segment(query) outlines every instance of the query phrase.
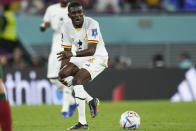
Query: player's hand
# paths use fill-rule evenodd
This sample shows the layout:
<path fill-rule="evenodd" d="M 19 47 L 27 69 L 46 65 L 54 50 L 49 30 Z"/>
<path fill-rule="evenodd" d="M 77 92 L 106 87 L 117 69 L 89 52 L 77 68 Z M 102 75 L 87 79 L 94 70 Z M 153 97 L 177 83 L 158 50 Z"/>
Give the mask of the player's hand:
<path fill-rule="evenodd" d="M 59 61 L 72 57 L 73 55 L 71 51 L 62 51 L 56 54 L 59 55 L 57 57 Z"/>
<path fill-rule="evenodd" d="M 40 31 L 43 32 L 47 29 L 46 28 L 42 26 L 40 26 Z"/>

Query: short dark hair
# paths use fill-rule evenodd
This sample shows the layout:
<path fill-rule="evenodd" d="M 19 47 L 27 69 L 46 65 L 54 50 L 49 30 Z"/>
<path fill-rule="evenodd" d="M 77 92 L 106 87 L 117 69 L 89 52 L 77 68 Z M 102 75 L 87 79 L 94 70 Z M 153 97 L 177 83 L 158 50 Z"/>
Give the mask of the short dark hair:
<path fill-rule="evenodd" d="M 77 7 L 82 6 L 83 9 L 83 7 L 81 3 L 77 1 L 72 1 L 74 2 L 70 2 L 68 8 L 68 12 L 70 12 L 70 8 L 73 7 Z"/>

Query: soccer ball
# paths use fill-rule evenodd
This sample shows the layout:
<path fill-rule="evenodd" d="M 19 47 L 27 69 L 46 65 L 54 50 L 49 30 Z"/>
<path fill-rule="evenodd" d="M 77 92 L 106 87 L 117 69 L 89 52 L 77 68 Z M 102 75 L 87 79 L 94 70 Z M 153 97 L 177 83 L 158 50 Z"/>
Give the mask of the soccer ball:
<path fill-rule="evenodd" d="M 120 118 L 120 124 L 123 129 L 135 129 L 139 127 L 140 123 L 140 117 L 136 112 L 132 111 L 127 111 L 123 113 Z"/>

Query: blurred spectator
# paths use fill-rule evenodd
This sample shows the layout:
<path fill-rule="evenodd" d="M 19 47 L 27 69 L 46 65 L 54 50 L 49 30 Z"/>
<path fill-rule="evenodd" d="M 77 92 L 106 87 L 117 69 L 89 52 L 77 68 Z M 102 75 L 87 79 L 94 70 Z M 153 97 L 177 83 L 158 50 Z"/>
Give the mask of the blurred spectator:
<path fill-rule="evenodd" d="M 9 66 L 15 69 L 25 69 L 26 67 L 26 63 L 23 57 L 23 50 L 22 52 L 21 48 L 18 47 L 14 49 L 12 58 L 9 60 Z"/>
<path fill-rule="evenodd" d="M 43 8 L 44 4 L 42 1 L 43 0 L 21 0 L 20 12 L 20 16 L 21 15 L 27 14 L 25 15 L 32 14 L 37 14 L 39 11 L 40 10 Z"/>
<path fill-rule="evenodd" d="M 2 15 L 1 20 L 2 23 L 0 23 L 1 24 L 3 25 L 0 25 L 1 29 L 0 34 L 0 47 L 2 50 L 6 50 L 8 52 L 12 52 L 14 47 L 18 46 L 19 44 L 18 39 L 17 41 L 16 26 L 16 20 L 15 13 L 11 10 L 10 9 L 10 5 L 8 4 L 9 5 L 4 5 L 3 17 Z"/>
<path fill-rule="evenodd" d="M 184 9 L 187 11 L 196 11 L 196 0 L 185 0 L 184 5 Z"/>
<path fill-rule="evenodd" d="M 93 9 L 95 4 L 97 0 L 78 0 L 81 2 L 85 9 L 89 10 Z"/>
<path fill-rule="evenodd" d="M 115 60 L 113 64 L 112 64 L 114 68 L 120 70 L 124 69 L 124 65 L 121 63 L 120 58 L 121 57 L 115 57 Z"/>
<path fill-rule="evenodd" d="M 33 67 L 35 67 L 36 68 L 41 66 L 40 63 L 39 57 L 37 56 L 32 56 L 31 58 L 31 62 L 30 66 Z"/>
<path fill-rule="evenodd" d="M 188 69 L 194 66 L 193 61 L 192 63 L 191 58 L 189 54 L 188 53 L 184 53 L 180 55 L 178 67 L 182 69 Z"/>
<path fill-rule="evenodd" d="M 2 66 L 2 68 L 4 68 L 8 66 L 8 56 L 6 55 L 0 55 L 0 62 Z"/>
<path fill-rule="evenodd" d="M 153 59 L 153 67 L 156 68 L 164 68 L 165 66 L 165 61 L 163 55 L 158 53 L 159 54 L 156 54 L 154 55 L 152 61 Z"/>
<path fill-rule="evenodd" d="M 115 60 L 113 64 L 112 64 L 114 68 L 120 70 L 125 69 L 131 67 L 132 62 L 130 57 L 120 56 L 121 57 L 118 56 L 114 58 L 116 59 Z"/>
<path fill-rule="evenodd" d="M 147 5 L 150 10 L 160 10 L 161 8 L 161 0 L 145 0 L 145 1 Z"/>
<path fill-rule="evenodd" d="M 119 4 L 119 0 L 97 0 L 96 7 L 96 11 L 99 12 L 114 13 L 120 13 L 121 11 Z"/>
<path fill-rule="evenodd" d="M 21 2 L 20 13 L 19 11 L 20 15 L 38 14 L 37 15 L 43 14 L 48 6 L 56 2 L 56 0 L 21 0 Z"/>
<path fill-rule="evenodd" d="M 36 56 L 32 56 L 31 59 L 30 66 L 28 67 L 38 68 L 42 67 L 46 67 L 46 64 L 47 60 L 45 58 Z"/>
<path fill-rule="evenodd" d="M 123 7 L 124 5 L 124 12 L 129 12 L 133 10 L 137 10 L 141 9 L 142 4 L 142 0 L 124 0 Z"/>
<path fill-rule="evenodd" d="M 13 11 L 17 11 L 18 10 L 20 6 L 20 1 L 22 0 L 0 0 L 0 6 L 4 7 L 6 5 L 10 5 L 10 9 Z"/>

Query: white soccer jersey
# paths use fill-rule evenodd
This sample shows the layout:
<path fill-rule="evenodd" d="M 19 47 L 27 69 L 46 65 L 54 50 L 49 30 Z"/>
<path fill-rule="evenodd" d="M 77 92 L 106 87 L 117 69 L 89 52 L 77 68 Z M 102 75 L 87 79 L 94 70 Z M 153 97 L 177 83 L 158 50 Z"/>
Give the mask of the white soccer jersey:
<path fill-rule="evenodd" d="M 43 21 L 44 22 L 50 22 L 52 28 L 54 32 L 53 33 L 53 38 L 51 51 L 56 53 L 62 50 L 61 48 L 60 50 L 60 43 L 58 43 L 61 38 L 60 35 L 61 37 L 61 26 L 69 20 L 68 13 L 68 9 L 66 8 L 62 8 L 60 4 L 61 3 L 57 3 L 57 4 L 52 5 L 48 7 L 44 16 Z"/>
<path fill-rule="evenodd" d="M 43 20 L 43 22 L 50 22 L 51 28 L 52 28 L 54 32 L 53 31 L 53 36 L 51 49 L 48 61 L 48 70 L 47 77 L 49 78 L 58 77 L 58 73 L 60 69 L 61 62 L 59 60 L 58 62 L 57 56 L 56 54 L 61 51 L 63 51 L 62 47 L 61 49 L 61 44 L 59 42 L 61 39 L 61 26 L 69 20 L 68 13 L 68 9 L 66 8 L 62 8 L 60 4 L 61 3 L 56 3 L 58 4 L 54 4 L 48 7 L 45 13 Z"/>
<path fill-rule="evenodd" d="M 60 32 L 60 28 L 64 22 L 65 22 L 69 19 L 68 14 L 68 9 L 63 7 L 61 7 L 60 3 L 58 3 L 53 5 L 52 5 L 48 7 L 45 13 L 43 20 L 43 22 L 50 22 L 51 24 L 51 26 L 55 33 L 56 32 Z"/>
<path fill-rule="evenodd" d="M 79 51 L 84 50 L 88 48 L 88 43 L 95 43 L 97 44 L 96 51 L 94 55 L 94 56 L 107 57 L 108 57 L 108 54 L 105 47 L 104 41 L 103 41 L 98 22 L 91 18 L 87 17 L 84 16 L 84 22 L 82 28 L 78 29 L 74 28 L 71 20 L 70 20 L 62 26 L 62 42 L 61 46 L 65 48 L 72 48 L 72 46 L 74 46 L 76 47 L 76 51 Z"/>

